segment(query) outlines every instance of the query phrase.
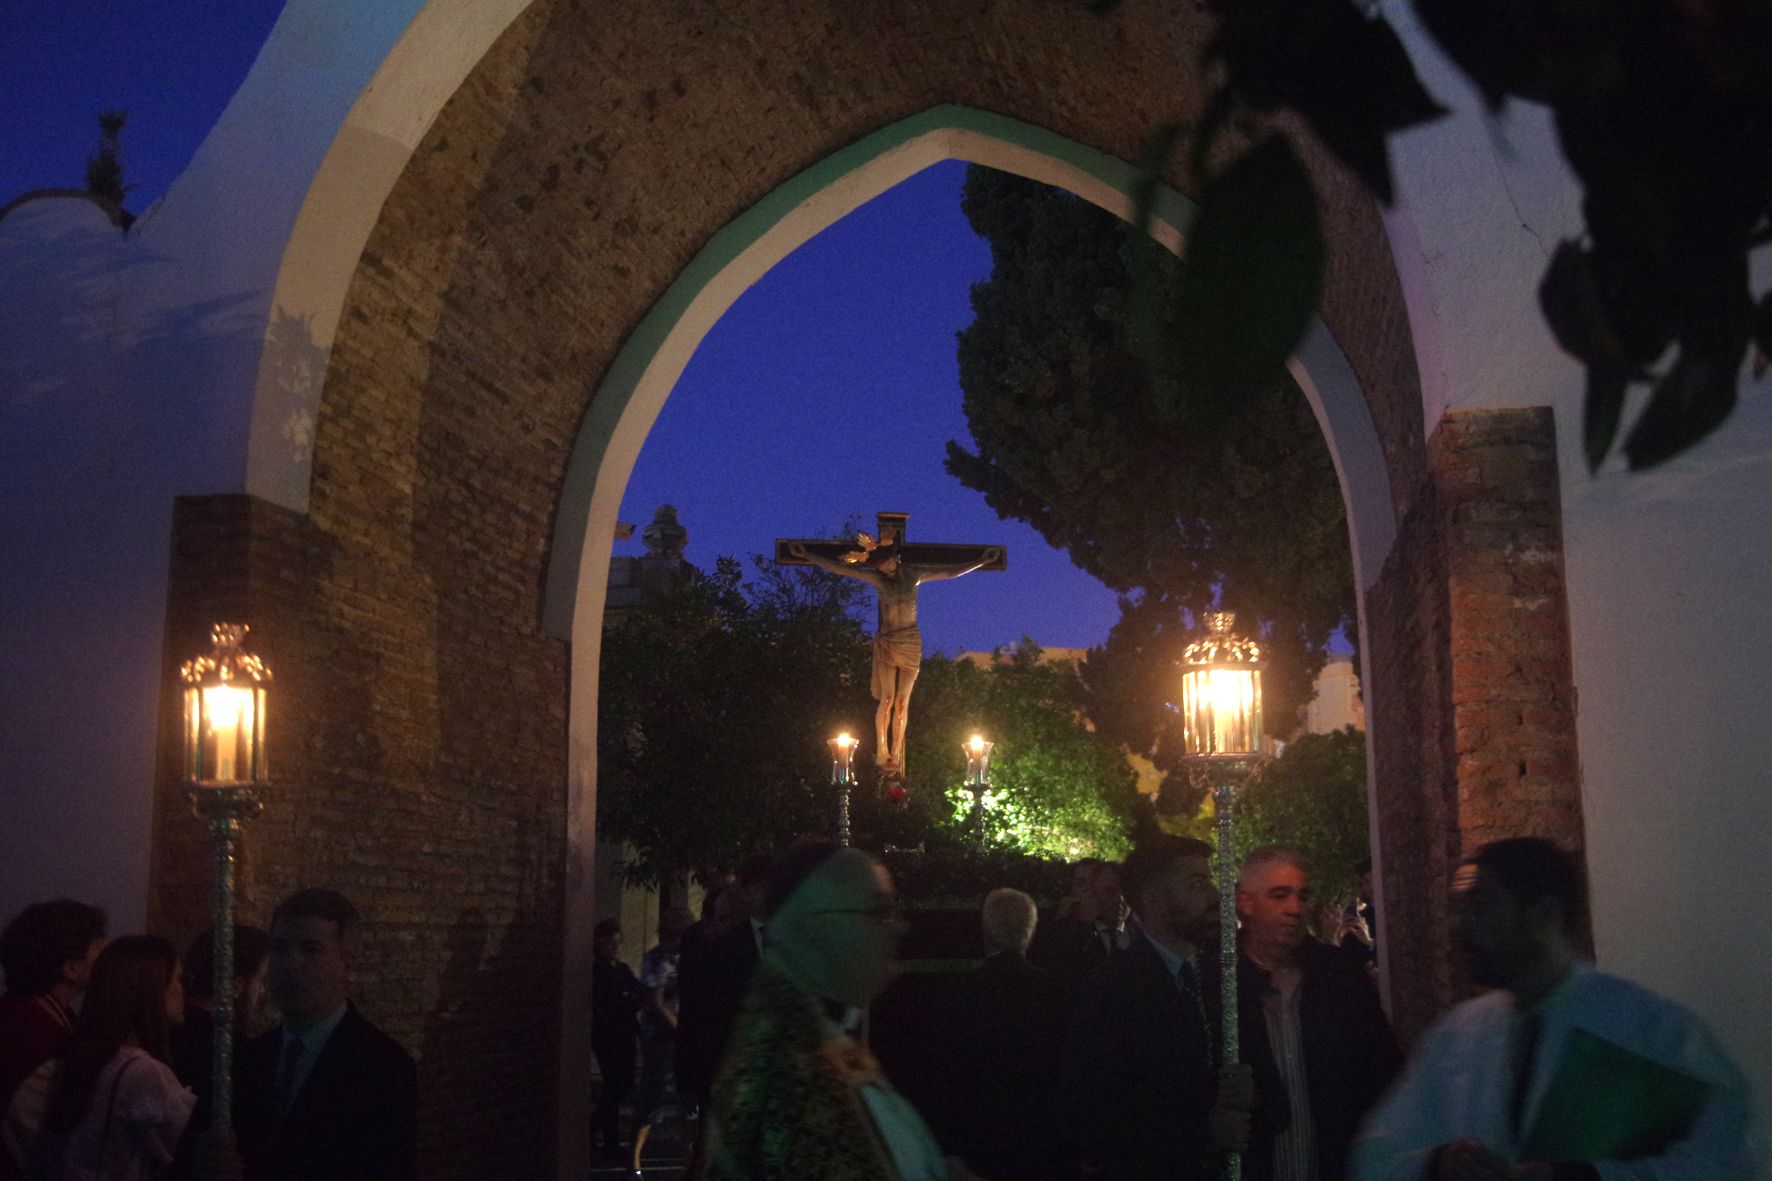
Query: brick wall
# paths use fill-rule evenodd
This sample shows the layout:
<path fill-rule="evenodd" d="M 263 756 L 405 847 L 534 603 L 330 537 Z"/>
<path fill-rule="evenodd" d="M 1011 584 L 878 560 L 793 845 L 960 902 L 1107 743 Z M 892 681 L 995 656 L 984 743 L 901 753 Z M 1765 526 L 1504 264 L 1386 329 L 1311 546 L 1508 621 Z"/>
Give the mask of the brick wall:
<path fill-rule="evenodd" d="M 276 675 L 267 815 L 247 833 L 244 916 L 263 920 L 274 898 L 301 884 L 337 885 L 367 911 L 362 992 L 368 1012 L 422 1057 L 424 1172 L 431 1177 L 540 1176 L 551 1153 L 564 861 L 566 650 L 537 627 L 558 488 L 589 397 L 626 336 L 708 238 L 781 182 L 876 129 L 944 102 L 1006 114 L 1131 160 L 1153 127 L 1196 111 L 1202 90 L 1192 68 L 1209 27 L 1197 10 L 1135 0 L 1100 18 L 1081 4 L 932 0 L 873 6 L 841 0 L 748 0 L 728 5 L 538 0 L 475 69 L 438 118 L 386 202 L 346 298 L 317 423 L 310 514 L 303 519 L 240 496 L 182 501 L 177 514 L 167 648 L 168 713 L 153 875 L 157 923 L 182 935 L 202 924 L 208 860 L 176 785 L 175 669 L 219 616 L 246 620 Z M 1332 244 L 1322 314 L 1366 387 L 1399 505 L 1409 507 L 1399 559 L 1371 600 L 1379 704 L 1400 713 L 1378 719 L 1387 853 L 1405 833 L 1447 835 L 1457 808 L 1450 697 L 1453 624 L 1445 593 L 1443 498 L 1428 477 L 1407 319 L 1375 207 L 1323 153 L 1311 152 Z M 1438 919 L 1398 902 L 1392 936 L 1437 947 Z"/>
<path fill-rule="evenodd" d="M 492 579 L 471 603 L 424 568 L 405 566 L 349 534 L 243 495 L 180 499 L 175 511 L 150 926 L 184 940 L 208 924 L 210 862 L 203 827 L 191 817 L 180 783 L 177 663 L 203 649 L 214 620 L 251 623 L 248 647 L 266 658 L 274 677 L 267 732 L 271 777 L 264 816 L 247 825 L 240 879 L 239 920 L 265 924 L 275 900 L 307 884 L 338 888 L 356 901 L 367 918 L 359 943 L 359 1001 L 367 1014 L 421 1058 L 422 1162 L 426 1176 L 534 1176 L 551 1154 L 557 1045 L 564 811 L 564 647 L 512 617 L 481 609 L 497 592 Z"/>
<path fill-rule="evenodd" d="M 1447 883 L 1458 861 L 1486 841 L 1512 835 L 1544 835 L 1579 851 L 1582 833 L 1554 424 L 1549 409 L 1457 411 L 1444 416 L 1428 445 L 1426 477 L 1404 520 L 1395 550 L 1367 600 L 1373 726 L 1385 896 L 1384 936 L 1388 946 L 1395 1019 L 1405 1035 L 1416 1032 L 1459 994 L 1461 986 L 1450 951 Z"/>

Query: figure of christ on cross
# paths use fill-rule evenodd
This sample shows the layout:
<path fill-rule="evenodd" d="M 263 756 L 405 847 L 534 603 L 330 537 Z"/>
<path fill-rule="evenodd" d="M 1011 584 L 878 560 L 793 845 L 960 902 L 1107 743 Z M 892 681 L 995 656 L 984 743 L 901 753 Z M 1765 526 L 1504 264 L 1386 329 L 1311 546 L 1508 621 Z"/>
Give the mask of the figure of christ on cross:
<path fill-rule="evenodd" d="M 998 546 L 910 543 L 904 541 L 906 514 L 879 513 L 880 540 L 861 534 L 855 542 L 778 540 L 776 561 L 786 564 L 805 564 L 868 583 L 877 592 L 878 624 L 874 640 L 871 690 L 877 701 L 875 761 L 884 779 L 903 779 L 905 763 L 905 734 L 910 697 L 921 666 L 922 644 L 917 618 L 917 589 L 922 583 L 958 577 L 982 569 L 1004 570 L 1007 551 Z"/>

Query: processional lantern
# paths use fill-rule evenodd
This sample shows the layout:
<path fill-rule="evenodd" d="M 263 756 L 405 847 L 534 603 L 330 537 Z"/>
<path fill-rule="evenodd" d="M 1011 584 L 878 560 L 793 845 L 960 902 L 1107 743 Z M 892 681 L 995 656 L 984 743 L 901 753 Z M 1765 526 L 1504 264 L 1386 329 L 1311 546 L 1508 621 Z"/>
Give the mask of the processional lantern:
<path fill-rule="evenodd" d="M 852 761 L 858 741 L 846 731 L 826 740 L 832 756 L 831 782 L 835 787 L 853 783 Z"/>
<path fill-rule="evenodd" d="M 1185 754 L 1191 758 L 1218 760 L 1248 760 L 1260 755 L 1262 731 L 1262 652 L 1259 643 L 1234 634 L 1234 613 L 1217 611 L 1207 616 L 1208 634 L 1188 645 L 1182 657 L 1182 707 Z"/>
<path fill-rule="evenodd" d="M 184 688 L 184 772 L 195 814 L 210 825 L 214 862 L 213 943 L 214 950 L 212 1064 L 213 1094 L 212 1129 L 221 1134 L 231 1132 L 232 1066 L 235 1015 L 233 1007 L 235 881 L 243 822 L 258 815 L 264 808 L 257 791 L 267 780 L 266 733 L 271 672 L 261 659 L 240 649 L 249 628 L 245 624 L 219 623 L 212 627 L 209 652 L 184 662 L 180 668 Z"/>
<path fill-rule="evenodd" d="M 994 743 L 985 739 L 980 734 L 974 734 L 961 746 L 967 758 L 967 776 L 966 783 L 968 788 L 986 789 L 989 785 L 989 763 Z"/>
<path fill-rule="evenodd" d="M 184 683 L 185 749 L 185 778 L 192 787 L 204 788 L 263 783 L 266 779 L 265 740 L 270 670 L 258 656 L 243 652 L 240 645 L 249 629 L 246 625 L 221 623 L 212 627 L 210 652 L 187 661 L 180 667 Z"/>
<path fill-rule="evenodd" d="M 1238 1027 L 1235 804 L 1238 784 L 1253 769 L 1261 753 L 1263 652 L 1259 643 L 1235 634 L 1233 613 L 1217 611 L 1206 616 L 1207 634 L 1189 644 L 1182 656 L 1182 709 L 1184 752 L 1194 771 L 1212 789 L 1216 818 L 1216 857 L 1220 897 L 1220 967 L 1222 1063 L 1239 1061 Z M 1227 1181 L 1240 1179 L 1240 1156 L 1226 1156 L 1225 1174 Z"/>
<path fill-rule="evenodd" d="M 852 760 L 858 744 L 854 736 L 846 730 L 826 740 L 832 758 L 831 783 L 837 793 L 838 803 L 838 842 L 845 847 L 850 844 L 850 795 L 853 782 Z"/>

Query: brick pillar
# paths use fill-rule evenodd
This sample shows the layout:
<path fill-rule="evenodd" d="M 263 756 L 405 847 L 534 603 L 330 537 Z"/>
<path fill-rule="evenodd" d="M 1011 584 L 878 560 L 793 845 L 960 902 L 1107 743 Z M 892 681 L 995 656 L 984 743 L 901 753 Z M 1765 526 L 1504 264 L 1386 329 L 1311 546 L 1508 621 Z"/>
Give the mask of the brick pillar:
<path fill-rule="evenodd" d="M 1510 835 L 1543 835 L 1579 852 L 1583 843 L 1554 420 L 1549 408 L 1448 412 L 1429 441 L 1427 475 L 1400 528 L 1397 544 L 1367 602 L 1384 906 L 1383 923 L 1395 1020 L 1406 1037 L 1414 1034 L 1462 991 L 1451 949 L 1447 886 L 1456 863 L 1486 841 Z"/>

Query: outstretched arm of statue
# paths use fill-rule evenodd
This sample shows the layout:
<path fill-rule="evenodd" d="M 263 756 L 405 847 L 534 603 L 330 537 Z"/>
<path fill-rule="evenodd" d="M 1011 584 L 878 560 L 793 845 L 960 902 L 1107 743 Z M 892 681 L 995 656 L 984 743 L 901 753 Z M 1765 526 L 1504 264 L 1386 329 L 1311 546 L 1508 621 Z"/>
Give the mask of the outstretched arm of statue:
<path fill-rule="evenodd" d="M 987 547 L 978 561 L 945 565 L 920 565 L 914 568 L 918 583 L 955 578 L 968 574 L 993 563 L 1002 557 L 1004 550 L 1000 547 Z"/>
<path fill-rule="evenodd" d="M 878 573 L 869 567 L 852 565 L 824 556 L 808 549 L 802 542 L 791 542 L 787 548 L 791 556 L 833 574 L 857 579 L 876 586 L 880 580 Z"/>

